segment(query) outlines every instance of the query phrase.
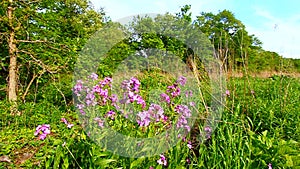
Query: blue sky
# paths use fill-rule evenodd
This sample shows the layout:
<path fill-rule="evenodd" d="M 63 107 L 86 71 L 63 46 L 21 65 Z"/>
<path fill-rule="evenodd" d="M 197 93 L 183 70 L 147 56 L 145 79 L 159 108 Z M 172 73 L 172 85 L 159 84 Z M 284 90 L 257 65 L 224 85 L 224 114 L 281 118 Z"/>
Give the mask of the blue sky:
<path fill-rule="evenodd" d="M 108 16 L 110 16 L 113 21 L 115 21 L 128 16 L 149 13 L 156 13 L 163 14 L 167 12 L 174 14 L 180 11 L 180 7 L 188 4 L 192 7 L 191 11 L 194 18 L 202 12 L 211 12 L 216 13 L 220 10 L 227 9 L 233 12 L 236 18 L 242 21 L 246 26 L 247 31 L 251 34 L 255 34 L 263 43 L 263 49 L 277 52 L 284 57 L 293 58 L 300 58 L 300 33 L 297 31 L 300 31 L 300 1 L 296 0 L 216 0 L 141 0 L 91 0 L 97 10 L 102 7 Z"/>

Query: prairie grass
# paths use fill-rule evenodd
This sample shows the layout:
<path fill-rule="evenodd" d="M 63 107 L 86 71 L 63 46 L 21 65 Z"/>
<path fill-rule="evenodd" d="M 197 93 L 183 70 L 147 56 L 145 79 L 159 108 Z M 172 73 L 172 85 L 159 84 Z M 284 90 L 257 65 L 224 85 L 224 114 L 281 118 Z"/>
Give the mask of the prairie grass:
<path fill-rule="evenodd" d="M 178 142 L 175 146 L 163 153 L 166 158 L 168 165 L 164 166 L 157 163 L 159 155 L 151 157 L 131 158 L 122 157 L 107 151 L 102 147 L 93 142 L 82 127 L 74 108 L 70 106 L 66 109 L 62 109 L 58 106 L 52 105 L 49 101 L 21 104 L 18 108 L 21 116 L 11 115 L 9 109 L 9 104 L 2 100 L 0 106 L 1 113 L 0 124 L 0 168 L 148 168 L 227 168 L 268 168 L 268 164 L 275 168 L 300 168 L 300 146 L 299 142 L 300 124 L 300 79 L 276 75 L 269 78 L 237 77 L 228 79 L 227 88 L 230 92 L 226 99 L 226 106 L 217 127 L 207 141 L 199 143 L 195 142 L 192 149 L 188 148 L 187 141 Z M 153 86 L 164 87 L 171 84 L 172 77 L 166 78 L 161 74 L 155 72 L 151 74 L 140 74 L 142 86 L 142 93 L 147 94 L 147 90 Z M 34 135 L 35 129 L 39 124 L 51 124 L 51 134 L 44 140 L 40 140 Z M 68 128 L 60 119 L 64 118 L 75 126 Z M 192 140 L 197 132 L 191 133 L 185 140 Z M 199 132 L 203 131 L 203 126 L 199 125 L 193 128 Z M 157 81 L 162 81 L 158 85 Z"/>

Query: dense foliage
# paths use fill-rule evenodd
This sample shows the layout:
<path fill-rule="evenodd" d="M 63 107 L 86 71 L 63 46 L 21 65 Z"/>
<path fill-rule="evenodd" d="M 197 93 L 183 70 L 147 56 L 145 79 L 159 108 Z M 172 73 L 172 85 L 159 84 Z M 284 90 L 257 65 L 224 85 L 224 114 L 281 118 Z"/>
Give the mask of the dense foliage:
<path fill-rule="evenodd" d="M 270 162 L 274 168 L 293 168 L 299 165 L 299 116 L 297 112 L 299 112 L 299 79 L 284 77 L 274 76 L 267 79 L 241 78 L 236 78 L 230 79 L 228 87 L 229 91 L 227 107 L 217 128 L 208 141 L 203 144 L 192 146 L 196 147 L 197 151 L 188 148 L 188 142 L 181 142 L 164 154 L 168 163 L 169 168 L 262 168 L 266 168 Z M 150 168 L 150 166 L 157 168 L 163 167 L 156 162 L 160 157 L 158 156 L 134 159 L 121 157 L 105 151 L 89 138 L 86 133 L 82 128 L 78 120 L 78 115 L 72 111 L 65 111 L 47 101 L 36 104 L 28 103 L 21 105 L 18 110 L 22 112 L 22 116 L 12 116 L 7 108 L 8 103 L 2 101 L 1 106 L 2 114 L 0 122 L 1 131 L 0 144 L 0 157 L 7 156 L 12 163 L 0 162 L 0 166 L 31 168 L 37 167 L 42 168 L 116 168 L 120 167 L 127 168 Z M 51 134 L 43 141 L 34 136 L 35 128 L 41 124 L 51 124 Z M 151 74 L 157 77 L 154 79 L 145 79 L 141 84 L 155 83 L 155 81 L 164 82 L 159 74 Z M 64 118 L 70 123 L 75 125 L 70 129 L 60 118 Z M 146 86 L 141 92 L 148 89 Z M 170 83 L 166 78 L 165 83 Z"/>
<path fill-rule="evenodd" d="M 88 0 L 44 0 L 40 1 L 14 0 L 5 0 L 0 3 L 0 167 L 11 168 L 268 168 L 295 168 L 300 166 L 299 149 L 299 108 L 300 85 L 299 78 L 273 74 L 300 74 L 300 59 L 285 59 L 276 53 L 262 49 L 262 42 L 254 35 L 249 35 L 245 26 L 232 12 L 225 10 L 218 13 L 201 13 L 193 22 L 190 11 L 191 6 L 187 5 L 181 8 L 180 12 L 174 15 L 168 13 L 154 18 L 146 17 L 138 17 L 127 26 L 105 20 L 106 16 L 103 11 L 96 11 Z M 108 80 L 115 73 L 125 72 L 133 66 L 144 69 L 132 79 L 139 87 L 139 91 L 134 93 L 132 102 L 141 109 L 145 106 L 149 111 L 152 105 L 147 98 L 152 97 L 152 90 L 164 91 L 165 102 L 175 101 L 163 116 L 148 115 L 152 120 L 141 120 L 142 116 L 147 116 L 146 111 L 140 112 L 138 121 L 128 122 L 113 104 L 111 92 L 108 88 L 100 88 L 106 92 L 97 95 L 98 99 L 105 95 L 105 99 L 97 102 L 98 110 L 88 118 L 98 124 L 93 130 L 99 130 L 104 124 L 98 116 L 100 112 L 110 118 L 109 124 L 122 134 L 143 137 L 151 137 L 172 124 L 172 120 L 177 119 L 178 110 L 175 105 L 182 100 L 184 93 L 179 91 L 181 81 L 161 69 L 165 62 L 155 62 L 154 68 L 145 69 L 141 66 L 145 62 L 157 61 L 157 56 L 167 59 L 169 53 L 175 54 L 192 70 L 194 79 L 200 85 L 190 90 L 200 91 L 203 102 L 211 99 L 208 77 L 209 71 L 203 61 L 209 53 L 206 49 L 213 49 L 216 58 L 220 60 L 221 68 L 227 73 L 243 73 L 241 78 L 228 78 L 226 89 L 222 95 L 226 98 L 225 109 L 216 129 L 211 134 L 211 128 L 205 127 L 203 121 L 207 116 L 209 104 L 204 104 L 197 109 L 200 113 L 195 126 L 187 126 L 182 118 L 183 126 L 193 131 L 166 152 L 152 157 L 132 158 L 122 157 L 107 151 L 93 140 L 82 121 L 83 109 L 78 104 L 73 105 L 73 94 L 82 87 L 73 78 L 76 63 L 101 63 L 96 65 L 97 81 Z M 180 39 L 195 40 L 208 45 L 202 48 L 204 56 L 194 52 L 186 42 Z M 12 102 L 9 93 L 11 80 L 15 80 L 17 98 L 17 102 Z M 119 67 L 120 63 L 129 56 L 143 56 L 146 51 L 147 57 L 137 59 L 134 57 L 126 67 Z M 197 137 L 203 130 L 208 133 L 206 142 L 198 142 Z M 104 54 L 102 50 L 108 48 L 89 41 L 112 44 L 117 43 Z M 254 78 L 248 75 L 257 75 L 263 72 L 268 72 L 268 78 Z M 118 29 L 108 34 L 101 34 L 104 27 Z M 11 71 L 12 58 L 16 58 L 16 68 Z M 196 37 L 192 30 L 200 31 L 204 33 Z M 93 90 L 85 88 L 87 93 L 81 93 L 86 97 Z M 189 30 L 177 37 L 176 31 Z M 85 54 L 95 56 L 89 60 L 84 58 Z M 80 67 L 81 71 L 90 73 L 86 67 Z M 146 49 L 158 49 L 162 53 L 150 51 Z M 11 73 L 15 73 L 16 79 L 11 79 Z M 82 53 L 82 49 L 91 49 L 86 53 Z M 105 56 L 99 60 L 100 53 Z M 127 91 L 128 98 L 131 91 Z"/>
<path fill-rule="evenodd" d="M 32 95 L 27 97 L 28 93 L 32 94 L 44 87 L 51 84 L 55 86 L 55 82 L 60 80 L 62 76 L 66 76 L 72 72 L 78 53 L 90 36 L 90 35 L 102 27 L 103 13 L 95 11 L 91 6 L 88 1 L 79 1 L 75 0 L 65 1 L 56 0 L 42 1 L 1 1 L 1 14 L 0 19 L 3 21 L 0 26 L 1 38 L 1 51 L 0 55 L 1 59 L 1 87 L 8 87 L 5 82 L 10 79 L 6 79 L 9 72 L 9 67 L 12 63 L 10 60 L 15 54 L 17 58 L 17 65 L 16 70 L 17 74 L 17 78 L 12 80 L 16 80 L 17 86 L 17 94 L 22 101 L 37 101 L 38 97 Z M 6 14 L 11 8 L 13 13 L 11 17 Z M 10 42 L 16 46 L 13 50 L 8 44 Z M 9 53 L 10 49 L 15 52 Z M 1 94 L 3 99 L 5 94 Z M 45 97 L 39 97 L 41 99 L 45 99 Z"/>

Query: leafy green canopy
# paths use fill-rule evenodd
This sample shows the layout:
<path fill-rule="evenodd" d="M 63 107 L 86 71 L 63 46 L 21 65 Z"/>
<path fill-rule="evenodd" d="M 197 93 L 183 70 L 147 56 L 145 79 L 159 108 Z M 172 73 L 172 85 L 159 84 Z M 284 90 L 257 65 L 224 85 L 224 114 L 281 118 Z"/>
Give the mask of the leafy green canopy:
<path fill-rule="evenodd" d="M 14 1 L 10 4 L 8 0 L 5 0 L 0 3 L 0 23 L 1 49 L 0 56 L 1 60 L 0 65 L 0 70 L 1 86 L 5 86 L 5 79 L 8 74 L 9 58 L 7 41 L 9 37 L 9 33 L 12 29 L 15 34 L 15 42 L 17 46 L 18 72 L 19 95 L 23 97 L 27 87 L 38 86 L 43 86 L 48 82 L 56 79 L 63 73 L 70 73 L 73 69 L 78 52 L 82 47 L 90 36 L 103 25 L 104 13 L 101 11 L 95 11 L 92 7 L 91 3 L 87 0 L 54 0 L 32 1 Z M 10 25 L 6 13 L 10 6 L 14 8 L 12 25 Z"/>

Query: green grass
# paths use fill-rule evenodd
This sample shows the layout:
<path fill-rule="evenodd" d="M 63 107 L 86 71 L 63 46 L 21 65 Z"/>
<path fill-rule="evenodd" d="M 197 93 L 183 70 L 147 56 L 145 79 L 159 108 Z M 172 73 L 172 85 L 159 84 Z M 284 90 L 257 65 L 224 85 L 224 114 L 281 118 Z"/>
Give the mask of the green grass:
<path fill-rule="evenodd" d="M 0 162 L 0 168 L 147 168 L 151 166 L 155 168 L 243 168 L 267 168 L 270 162 L 274 168 L 300 168 L 300 146 L 299 142 L 300 124 L 300 79 L 286 77 L 274 76 L 270 78 L 263 79 L 255 78 L 233 78 L 228 80 L 227 84 L 230 95 L 227 99 L 226 108 L 217 127 L 210 138 L 205 142 L 194 146 L 193 151 L 188 148 L 186 142 L 179 142 L 171 149 L 164 153 L 168 162 L 168 167 L 157 164 L 158 156 L 139 158 L 125 158 L 106 151 L 91 140 L 81 126 L 73 107 L 68 107 L 66 110 L 52 104 L 48 101 L 41 101 L 36 104 L 30 103 L 20 104 L 18 108 L 21 115 L 10 115 L 9 106 L 4 100 L 0 104 L 0 157 L 7 156 L 12 162 Z M 39 140 L 33 134 L 36 127 L 41 124 L 51 124 L 51 134 L 44 140 Z M 148 82 L 146 77 L 141 83 L 150 85 L 142 89 L 145 94 L 153 85 L 158 84 L 155 80 L 164 81 L 161 75 L 157 74 Z M 66 118 L 69 122 L 76 125 L 70 129 L 64 124 L 60 121 L 62 117 Z M 171 78 L 167 78 L 161 86 L 169 85 Z M 201 124 L 197 127 L 202 128 Z"/>

